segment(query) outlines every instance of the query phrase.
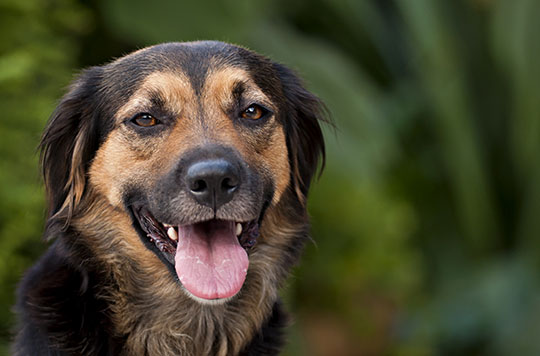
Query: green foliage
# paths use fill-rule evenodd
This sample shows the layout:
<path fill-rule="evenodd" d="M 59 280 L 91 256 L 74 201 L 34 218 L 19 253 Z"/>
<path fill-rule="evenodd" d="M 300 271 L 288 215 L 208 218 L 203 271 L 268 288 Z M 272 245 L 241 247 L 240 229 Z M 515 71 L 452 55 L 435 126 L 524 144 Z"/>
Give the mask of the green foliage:
<path fill-rule="evenodd" d="M 3 110 L 0 126 L 2 137 L 0 149 L 0 244 L 0 335 L 3 346 L 7 344 L 14 319 L 11 312 L 16 284 L 23 272 L 37 257 L 44 247 L 40 240 L 44 214 L 44 196 L 39 180 L 36 148 L 42 128 L 56 101 L 62 93 L 62 89 L 70 79 L 70 73 L 75 63 L 78 48 L 74 43 L 77 34 L 81 34 L 88 26 L 87 13 L 72 1 L 4 1 L 0 1 L 0 31 L 2 35 L 0 47 L 0 106 Z"/>
<path fill-rule="evenodd" d="M 98 64 L 134 48 L 165 41 L 216 39 L 238 43 L 266 54 L 298 70 L 310 88 L 326 102 L 338 127 L 336 133 L 327 127 L 328 166 L 321 180 L 313 186 L 310 202 L 314 239 L 283 295 L 297 316 L 286 355 L 414 355 L 451 354 L 527 355 L 540 353 L 534 334 L 540 321 L 538 257 L 540 228 L 540 165 L 536 154 L 540 151 L 540 43 L 536 37 L 540 30 L 540 2 L 532 0 L 405 1 L 303 0 L 180 1 L 106 0 L 89 2 L 86 9 L 72 1 L 0 1 L 0 104 L 4 110 L 0 148 L 0 266 L 0 327 L 5 341 L 13 319 L 9 312 L 16 280 L 44 247 L 38 242 L 45 208 L 34 153 L 42 126 L 74 69 L 83 64 Z"/>

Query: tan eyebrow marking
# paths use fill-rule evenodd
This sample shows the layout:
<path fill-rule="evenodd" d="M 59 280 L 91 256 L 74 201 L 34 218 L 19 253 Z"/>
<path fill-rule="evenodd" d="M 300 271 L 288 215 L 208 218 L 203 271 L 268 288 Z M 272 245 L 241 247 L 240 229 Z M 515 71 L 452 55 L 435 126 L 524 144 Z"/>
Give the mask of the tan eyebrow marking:
<path fill-rule="evenodd" d="M 160 103 L 166 109 L 172 112 L 180 114 L 186 105 L 186 104 L 195 102 L 196 95 L 187 76 L 181 72 L 155 72 L 148 75 L 142 82 L 139 87 L 129 99 L 117 112 L 115 116 L 116 120 L 120 120 L 131 114 L 133 114 L 138 110 L 150 107 L 155 104 L 156 98 L 159 98 Z"/>

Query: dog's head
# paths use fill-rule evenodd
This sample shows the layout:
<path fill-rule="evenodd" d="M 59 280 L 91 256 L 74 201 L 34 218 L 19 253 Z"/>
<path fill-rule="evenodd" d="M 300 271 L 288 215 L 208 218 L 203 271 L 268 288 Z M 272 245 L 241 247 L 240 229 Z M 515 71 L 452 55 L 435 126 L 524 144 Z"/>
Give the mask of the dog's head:
<path fill-rule="evenodd" d="M 68 227 L 72 218 L 84 210 L 86 200 L 97 198 L 129 217 L 144 246 L 152 251 L 173 272 L 190 296 L 205 300 L 224 300 L 235 295 L 244 284 L 251 249 L 259 242 L 259 229 L 265 222 L 265 213 L 286 201 L 293 209 L 305 211 L 305 202 L 310 182 L 324 153 L 324 145 L 319 122 L 322 110 L 320 101 L 303 87 L 300 81 L 289 69 L 245 49 L 219 42 L 166 43 L 141 50 L 101 67 L 90 68 L 82 73 L 53 113 L 42 139 L 42 164 L 49 204 L 49 234 L 54 234 L 55 227 Z"/>

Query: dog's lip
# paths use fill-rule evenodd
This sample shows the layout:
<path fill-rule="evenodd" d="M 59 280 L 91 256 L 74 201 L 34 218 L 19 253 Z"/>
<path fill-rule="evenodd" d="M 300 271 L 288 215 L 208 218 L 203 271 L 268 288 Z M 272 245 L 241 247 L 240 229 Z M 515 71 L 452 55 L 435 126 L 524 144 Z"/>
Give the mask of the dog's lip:
<path fill-rule="evenodd" d="M 162 223 L 155 219 L 148 209 L 147 209 L 142 205 L 134 205 L 130 207 L 135 221 L 146 236 L 145 236 L 162 254 L 170 264 L 174 265 L 174 256 L 177 246 L 177 242 L 169 238 L 166 229 Z"/>

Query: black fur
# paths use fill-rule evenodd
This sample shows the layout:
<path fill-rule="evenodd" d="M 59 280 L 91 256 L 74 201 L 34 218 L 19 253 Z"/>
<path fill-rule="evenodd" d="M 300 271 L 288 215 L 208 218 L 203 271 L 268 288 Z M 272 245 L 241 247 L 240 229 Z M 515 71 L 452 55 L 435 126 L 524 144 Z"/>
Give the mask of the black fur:
<path fill-rule="evenodd" d="M 84 246 L 74 244 L 67 246 L 65 239 L 59 238 L 27 273 L 18 290 L 18 301 L 16 308 L 19 315 L 20 330 L 16 340 L 16 346 L 13 351 L 17 355 L 111 355 L 118 354 L 118 348 L 123 341 L 115 339 L 110 331 L 111 323 L 107 316 L 107 303 L 99 298 L 95 288 L 100 285 L 104 277 L 97 271 L 93 271 L 82 263 L 89 253 Z"/>

